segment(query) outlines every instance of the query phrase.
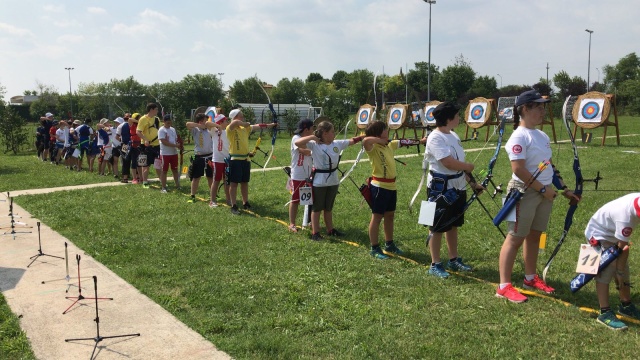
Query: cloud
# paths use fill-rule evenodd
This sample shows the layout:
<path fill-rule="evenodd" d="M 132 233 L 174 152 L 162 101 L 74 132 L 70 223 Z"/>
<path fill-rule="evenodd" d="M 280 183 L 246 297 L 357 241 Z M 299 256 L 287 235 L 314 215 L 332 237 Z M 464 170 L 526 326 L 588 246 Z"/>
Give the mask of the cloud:
<path fill-rule="evenodd" d="M 82 24 L 76 21 L 62 20 L 58 21 L 54 21 L 52 22 L 54 26 L 61 28 L 81 27 L 82 27 Z"/>
<path fill-rule="evenodd" d="M 87 10 L 88 13 L 95 14 L 106 14 L 107 12 L 104 8 L 96 7 L 88 7 Z"/>
<path fill-rule="evenodd" d="M 118 23 L 113 26 L 111 30 L 114 33 L 127 35 L 150 34 L 164 35 L 162 29 L 166 24 L 174 26 L 178 26 L 180 22 L 176 17 L 168 16 L 156 11 L 148 9 L 146 9 L 139 14 L 139 19 L 138 23 L 128 24 Z"/>
<path fill-rule="evenodd" d="M 58 43 L 66 44 L 75 43 L 79 43 L 83 42 L 86 38 L 82 35 L 78 35 L 68 34 L 67 35 L 63 35 L 58 37 L 57 40 Z"/>
<path fill-rule="evenodd" d="M 0 22 L 0 32 L 4 32 L 15 36 L 31 36 L 33 37 L 34 35 L 30 30 L 17 27 L 9 24 L 3 23 Z"/>
<path fill-rule="evenodd" d="M 45 11 L 55 13 L 63 13 L 65 12 L 65 8 L 64 5 L 45 5 L 43 8 Z"/>

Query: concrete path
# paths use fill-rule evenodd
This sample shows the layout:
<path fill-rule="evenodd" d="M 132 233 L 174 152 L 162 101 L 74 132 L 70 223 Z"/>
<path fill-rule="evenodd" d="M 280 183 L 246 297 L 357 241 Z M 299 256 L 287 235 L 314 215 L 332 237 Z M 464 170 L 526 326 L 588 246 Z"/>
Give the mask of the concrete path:
<path fill-rule="evenodd" d="M 96 359 L 230 359 L 230 357 L 140 292 L 45 224 L 40 225 L 40 234 L 43 253 L 61 257 L 65 257 L 64 242 L 68 243 L 69 273 L 71 280 L 67 282 L 65 260 L 47 256 L 39 256 L 28 269 L 30 257 L 39 253 L 37 219 L 33 218 L 21 208 L 14 204 L 14 213 L 22 217 L 14 220 L 34 227 L 26 229 L 17 224 L 16 232 L 27 231 L 32 233 L 0 236 L 0 288 L 14 314 L 20 317 L 21 327 L 26 333 L 37 359 L 88 359 L 93 351 L 97 334 L 95 300 L 81 300 L 64 315 L 62 313 L 74 302 L 64 296 L 77 297 L 79 293 L 76 255 L 80 255 L 81 289 L 83 297 L 95 297 L 95 288 L 92 276 L 96 276 L 98 297 L 112 297 L 113 300 L 98 300 L 99 330 L 102 337 L 139 333 L 141 336 L 112 338 L 99 341 L 96 350 Z M 3 228 L 0 233 L 11 231 L 4 228 L 10 224 L 9 211 L 9 202 L 3 194 L 0 203 L 0 224 Z M 11 196 L 40 193 L 45 190 L 11 192 Z M 90 340 L 65 342 L 69 338 L 90 338 Z M 118 185 L 119 183 L 86 185 L 93 186 Z"/>

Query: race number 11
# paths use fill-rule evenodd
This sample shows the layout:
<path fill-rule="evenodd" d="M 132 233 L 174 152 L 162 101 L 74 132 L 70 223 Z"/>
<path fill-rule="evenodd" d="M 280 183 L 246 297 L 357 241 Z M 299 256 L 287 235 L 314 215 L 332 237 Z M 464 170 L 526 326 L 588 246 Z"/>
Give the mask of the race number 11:
<path fill-rule="evenodd" d="M 577 273 L 592 274 L 594 275 L 597 274 L 601 255 L 595 248 L 591 246 L 586 244 L 582 244 L 580 248 L 580 252 L 576 270 Z"/>

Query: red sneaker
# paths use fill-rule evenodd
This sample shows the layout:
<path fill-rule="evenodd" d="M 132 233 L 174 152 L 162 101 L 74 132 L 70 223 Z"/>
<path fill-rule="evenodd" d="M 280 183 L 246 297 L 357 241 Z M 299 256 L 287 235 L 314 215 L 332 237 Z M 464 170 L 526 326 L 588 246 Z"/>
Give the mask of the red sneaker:
<path fill-rule="evenodd" d="M 498 288 L 495 296 L 499 298 L 505 298 L 510 301 L 516 303 L 522 303 L 527 301 L 527 297 L 518 292 L 511 284 L 502 289 Z"/>
<path fill-rule="evenodd" d="M 555 289 L 549 286 L 536 274 L 533 280 L 529 281 L 525 279 L 523 285 L 524 288 L 530 290 L 539 290 L 545 293 L 549 294 L 554 293 Z"/>

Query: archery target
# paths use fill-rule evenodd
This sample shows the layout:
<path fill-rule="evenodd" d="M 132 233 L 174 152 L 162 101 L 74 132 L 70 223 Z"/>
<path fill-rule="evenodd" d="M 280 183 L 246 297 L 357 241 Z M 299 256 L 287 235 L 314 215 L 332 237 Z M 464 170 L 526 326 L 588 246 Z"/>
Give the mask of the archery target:
<path fill-rule="evenodd" d="M 213 106 L 206 108 L 205 115 L 208 117 L 207 122 L 213 122 L 216 115 L 216 108 Z"/>
<path fill-rule="evenodd" d="M 475 129 L 483 126 L 487 121 L 491 119 L 492 112 L 492 108 L 490 104 L 494 104 L 495 103 L 493 99 L 487 99 L 482 97 L 478 97 L 469 101 L 469 103 L 465 111 L 465 120 L 468 126 Z"/>
<path fill-rule="evenodd" d="M 469 121 L 474 122 L 484 122 L 484 117 L 486 104 L 476 104 L 471 107 L 471 108 Z"/>
<path fill-rule="evenodd" d="M 406 116 L 406 110 L 405 105 L 400 104 L 396 104 L 391 107 L 389 111 L 389 115 L 387 123 L 390 129 L 396 129 L 400 128 L 403 124 Z"/>
<path fill-rule="evenodd" d="M 604 99 L 583 99 L 580 104 L 580 110 L 578 120 L 580 122 L 591 122 L 600 123 L 602 119 L 602 110 L 604 106 Z"/>
<path fill-rule="evenodd" d="M 439 101 L 433 101 L 426 104 L 424 110 L 424 119 L 422 119 L 422 122 L 423 126 L 436 126 L 436 122 L 434 116 L 433 117 L 433 112 L 437 106 L 442 102 Z"/>
<path fill-rule="evenodd" d="M 367 127 L 367 125 L 375 121 L 375 107 L 367 104 L 360 107 L 358 111 L 356 120 L 356 124 L 358 128 L 363 129 Z"/>

